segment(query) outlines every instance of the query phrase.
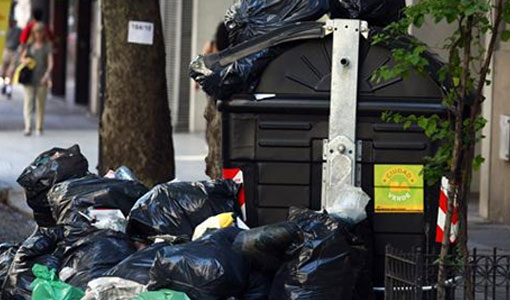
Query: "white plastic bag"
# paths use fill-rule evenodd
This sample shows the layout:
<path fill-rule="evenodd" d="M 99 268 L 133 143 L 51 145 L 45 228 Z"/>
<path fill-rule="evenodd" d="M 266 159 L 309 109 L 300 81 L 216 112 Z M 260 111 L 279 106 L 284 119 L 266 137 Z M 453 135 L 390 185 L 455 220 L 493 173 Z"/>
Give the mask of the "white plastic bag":
<path fill-rule="evenodd" d="M 114 277 L 101 277 L 93 280 L 89 282 L 87 287 L 86 294 L 82 300 L 130 300 L 146 290 L 145 286 L 136 282 L 120 278 Z"/>
<path fill-rule="evenodd" d="M 326 211 L 331 215 L 350 223 L 356 224 L 367 218 L 365 208 L 371 198 L 360 188 L 349 185 L 345 185 L 337 190 L 336 196 L 331 203 L 331 204 L 326 207 Z"/>

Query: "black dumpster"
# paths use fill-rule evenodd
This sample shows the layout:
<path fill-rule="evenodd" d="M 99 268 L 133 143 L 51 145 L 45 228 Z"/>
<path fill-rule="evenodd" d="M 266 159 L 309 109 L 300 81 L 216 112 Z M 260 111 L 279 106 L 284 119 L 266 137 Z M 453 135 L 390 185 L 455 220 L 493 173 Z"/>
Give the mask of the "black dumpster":
<path fill-rule="evenodd" d="M 332 38 L 325 38 L 296 42 L 270 63 L 263 73 L 255 93 L 234 96 L 217 104 L 223 115 L 223 159 L 225 168 L 238 168 L 243 171 L 246 194 L 246 208 L 248 225 L 255 226 L 278 222 L 285 219 L 290 206 L 304 207 L 321 210 L 321 192 L 323 153 L 323 140 L 328 138 L 331 74 Z M 424 157 L 432 155 L 438 146 L 429 141 L 420 128 L 412 127 L 406 130 L 400 125 L 382 122 L 381 113 L 388 110 L 404 113 L 445 113 L 441 103 L 441 86 L 435 79 L 434 71 L 441 65 L 430 55 L 430 76 L 415 74 L 405 78 L 399 78 L 376 84 L 370 81 L 373 71 L 383 65 L 392 65 L 391 50 L 378 46 L 371 46 L 368 40 L 361 38 L 358 91 L 357 140 L 357 168 L 361 178 L 360 186 L 372 199 L 367 209 L 374 247 L 374 282 L 376 286 L 384 286 L 384 251 L 387 244 L 402 249 L 409 249 L 418 246 L 433 252 L 439 191 L 438 186 L 426 186 L 420 173 Z M 411 205 L 398 204 L 407 198 L 412 199 Z"/>

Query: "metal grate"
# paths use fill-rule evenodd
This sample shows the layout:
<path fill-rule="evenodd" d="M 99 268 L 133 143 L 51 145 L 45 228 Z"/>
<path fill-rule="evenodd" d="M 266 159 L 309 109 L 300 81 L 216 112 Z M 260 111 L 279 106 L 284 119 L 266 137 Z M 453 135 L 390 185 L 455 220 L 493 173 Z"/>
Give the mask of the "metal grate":
<path fill-rule="evenodd" d="M 425 254 L 419 249 L 412 253 L 406 252 L 387 246 L 386 250 L 385 267 L 385 299 L 408 300 L 436 299 L 437 255 L 431 255 Z M 477 249 L 473 249 L 469 257 L 470 274 L 474 287 L 473 293 L 474 299 L 510 299 L 510 255 L 495 248 L 491 253 L 485 252 L 480 253 Z M 449 262 L 446 267 L 448 279 L 445 283 L 447 288 L 447 299 L 465 299 L 467 294 L 466 284 L 466 269 L 461 263 Z"/>

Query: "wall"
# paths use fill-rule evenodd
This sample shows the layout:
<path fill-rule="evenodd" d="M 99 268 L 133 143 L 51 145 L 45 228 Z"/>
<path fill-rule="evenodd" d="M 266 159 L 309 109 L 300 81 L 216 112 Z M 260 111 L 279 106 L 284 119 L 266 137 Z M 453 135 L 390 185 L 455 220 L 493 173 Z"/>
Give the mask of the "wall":
<path fill-rule="evenodd" d="M 212 39 L 216 30 L 217 25 L 223 20 L 226 10 L 232 5 L 233 1 L 231 0 L 193 0 L 194 6 L 193 11 L 192 56 L 191 54 L 192 59 L 202 52 L 203 46 L 206 42 Z M 203 117 L 203 114 L 206 102 L 206 95 L 201 91 L 195 90 L 194 84 L 190 79 L 190 125 L 189 129 L 193 132 L 205 130 L 205 121 Z"/>
<path fill-rule="evenodd" d="M 510 224 L 510 163 L 499 159 L 500 131 L 500 115 L 505 114 L 510 116 L 510 103 L 509 99 L 510 91 L 510 68 L 507 67 L 510 65 L 510 43 L 501 44 L 495 54 L 494 61 L 495 69 L 494 67 L 492 114 L 491 122 L 492 136 L 491 148 L 490 173 L 488 216 L 490 220 L 503 223 Z"/>

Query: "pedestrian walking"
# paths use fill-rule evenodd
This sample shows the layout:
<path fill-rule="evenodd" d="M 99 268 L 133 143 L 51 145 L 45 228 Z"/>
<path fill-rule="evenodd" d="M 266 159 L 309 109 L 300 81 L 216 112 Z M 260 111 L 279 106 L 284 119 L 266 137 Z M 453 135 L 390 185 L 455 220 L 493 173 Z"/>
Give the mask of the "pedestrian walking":
<path fill-rule="evenodd" d="M 48 88 L 51 84 L 51 73 L 53 66 L 52 45 L 47 36 L 44 23 L 38 22 L 33 27 L 27 43 L 21 55 L 21 62 L 26 63 L 30 60 L 36 63 L 32 71 L 30 83 L 24 85 L 25 94 L 24 103 L 25 136 L 30 136 L 32 129 L 31 117 L 35 101 L 35 127 L 37 135 L 41 135 L 43 131 L 44 114 L 46 97 Z"/>
<path fill-rule="evenodd" d="M 43 21 L 44 14 L 42 10 L 40 9 L 34 9 L 32 12 L 32 16 L 30 20 L 23 29 L 20 35 L 19 40 L 20 43 L 23 49 L 25 45 L 26 45 L 29 40 L 32 31 L 34 27 L 37 23 L 42 23 Z M 46 33 L 47 39 L 52 42 L 55 40 L 54 36 L 49 26 L 45 25 L 44 24 L 44 29 Z"/>
<path fill-rule="evenodd" d="M 3 53 L 2 62 L 0 69 L 0 75 L 2 78 L 3 84 L 1 89 L 1 93 L 7 96 L 8 99 L 10 99 L 12 95 L 12 77 L 14 70 L 17 58 L 17 50 L 20 43 L 19 40 L 20 40 L 21 30 L 17 25 L 16 20 L 12 19 L 10 21 L 10 27 L 7 33 L 6 40 L 5 48 Z"/>
<path fill-rule="evenodd" d="M 222 125 L 221 114 L 216 107 L 216 99 L 207 96 L 207 104 L 204 113 L 204 117 L 206 120 L 206 139 L 208 147 L 208 154 L 205 160 L 206 164 L 206 173 L 211 179 L 215 180 L 222 177 L 222 167 L 221 144 L 222 139 L 221 130 Z M 205 54 L 211 54 L 225 49 L 229 46 L 228 37 L 228 32 L 224 24 L 225 23 L 220 23 L 217 28 L 215 35 L 214 40 L 207 42 L 204 47 L 203 52 Z"/>

